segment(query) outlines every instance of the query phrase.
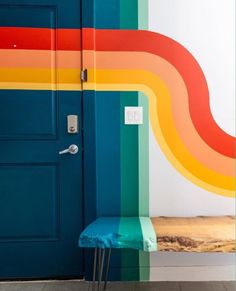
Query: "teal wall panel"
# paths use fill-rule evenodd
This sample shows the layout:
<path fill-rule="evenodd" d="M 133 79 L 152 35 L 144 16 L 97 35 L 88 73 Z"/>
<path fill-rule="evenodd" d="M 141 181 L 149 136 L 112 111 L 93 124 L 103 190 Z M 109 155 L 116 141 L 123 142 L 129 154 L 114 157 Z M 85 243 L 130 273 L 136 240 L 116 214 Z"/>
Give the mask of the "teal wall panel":
<path fill-rule="evenodd" d="M 141 153 L 142 150 L 148 151 L 147 143 L 142 140 L 147 137 L 148 127 L 148 123 L 146 119 L 141 131 L 137 125 L 129 126 L 124 124 L 124 106 L 144 106 L 145 116 L 145 120 L 147 117 L 147 105 L 144 100 L 145 97 L 140 97 L 138 92 L 97 92 L 93 91 L 95 103 L 94 104 L 95 108 L 96 152 L 96 212 L 97 217 L 112 215 L 137 216 L 141 213 L 148 214 L 147 200 L 148 194 L 147 182 L 148 176 L 141 177 L 139 165 L 146 167 L 141 170 L 143 174 L 148 167 L 148 160 L 144 158 L 139 162 L 140 157 L 144 154 L 148 158 L 148 153 Z M 139 0 L 127 0 L 89 0 L 83 8 L 84 14 L 83 21 L 83 25 L 87 27 L 94 27 L 98 29 L 139 29 Z M 140 260 L 144 261 L 145 256 L 140 256 L 138 251 L 126 250 L 119 250 L 114 253 L 114 258 L 112 262 L 111 279 L 126 280 L 140 280 Z M 90 12 L 88 11 L 93 11 L 93 20 Z"/>
<path fill-rule="evenodd" d="M 120 154 L 120 96 L 119 92 L 96 92 L 96 151 L 97 195 L 97 217 L 106 216 L 120 216 L 121 210 L 121 202 L 120 195 L 121 191 Z"/>

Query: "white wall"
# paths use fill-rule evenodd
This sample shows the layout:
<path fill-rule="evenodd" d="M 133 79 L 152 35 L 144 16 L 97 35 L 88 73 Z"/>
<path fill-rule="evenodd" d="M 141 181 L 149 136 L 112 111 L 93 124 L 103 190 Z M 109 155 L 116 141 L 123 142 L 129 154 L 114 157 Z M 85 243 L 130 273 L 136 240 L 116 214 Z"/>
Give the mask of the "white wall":
<path fill-rule="evenodd" d="M 230 134 L 235 136 L 235 0 L 149 0 L 149 30 L 161 33 L 174 39 L 186 47 L 195 57 L 204 71 L 210 92 L 210 103 L 213 116 L 220 127 Z M 151 131 L 150 133 L 150 216 L 156 216 L 161 215 L 174 216 L 217 215 L 235 215 L 235 199 L 221 196 L 208 192 L 190 182 L 175 170 L 162 153 Z M 198 255 L 184 254 L 157 254 L 151 255 L 151 280 L 177 280 L 176 276 L 183 280 L 234 280 L 233 266 L 235 261 L 232 254 L 202 254 Z M 185 267 L 181 273 L 180 266 Z M 198 276 L 193 275 L 198 272 Z"/>
<path fill-rule="evenodd" d="M 235 135 L 235 44 L 235 0 L 149 0 L 149 30 L 159 32 L 174 39 L 182 44 L 193 54 L 200 64 L 206 76 L 208 84 L 210 90 L 212 113 L 219 125 L 226 131 L 232 135 Z"/>
<path fill-rule="evenodd" d="M 176 40 L 186 47 L 195 57 L 204 71 L 210 92 L 210 98 L 212 113 L 219 126 L 231 134 L 235 135 L 235 24 L 235 0 L 149 0 L 149 30 L 159 32 Z M 182 215 L 186 216 L 197 215 L 214 215 L 235 214 L 235 204 L 233 199 L 219 196 L 208 192 L 193 184 L 182 176 L 173 168 L 162 154 L 151 132 L 150 133 L 150 207 L 151 215 Z"/>

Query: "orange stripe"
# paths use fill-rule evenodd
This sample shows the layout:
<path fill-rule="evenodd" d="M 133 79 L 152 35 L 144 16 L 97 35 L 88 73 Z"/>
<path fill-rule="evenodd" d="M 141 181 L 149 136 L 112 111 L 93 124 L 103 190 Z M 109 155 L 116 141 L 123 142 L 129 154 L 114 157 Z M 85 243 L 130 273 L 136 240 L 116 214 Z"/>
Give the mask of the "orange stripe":
<path fill-rule="evenodd" d="M 145 53 L 138 53 L 134 52 L 130 53 L 126 52 L 96 52 L 95 57 L 97 69 L 143 69 L 152 72 L 160 77 L 164 81 L 168 88 L 172 97 L 172 109 L 177 130 L 181 138 L 191 154 L 208 167 L 208 168 L 228 176 L 235 176 L 235 160 L 231 158 L 222 155 L 210 148 L 200 137 L 196 131 L 191 119 L 188 108 L 188 93 L 181 77 L 175 68 L 169 63 L 160 57 Z M 93 64 L 94 52 L 90 51 L 85 51 L 83 55 L 85 59 L 83 59 L 85 67 L 90 68 Z"/>
<path fill-rule="evenodd" d="M 181 77 L 175 68 L 162 58 L 146 53 L 130 52 L 103 52 L 83 51 L 84 61 L 84 66 L 88 68 L 94 67 L 95 59 L 97 68 L 124 69 L 143 69 L 154 73 L 162 78 L 165 82 L 171 93 L 172 99 L 172 109 L 176 126 L 181 138 L 193 156 L 211 169 L 223 174 L 233 176 L 235 171 L 234 166 L 234 159 L 224 156 L 214 151 L 203 141 L 197 133 L 193 125 L 188 108 L 188 97 L 185 85 Z M 66 84 L 67 83 L 73 84 L 80 83 L 79 76 L 79 70 L 81 65 L 80 56 L 80 52 L 74 51 L 54 51 L 8 50 L 0 50 L 0 66 L 9 68 L 0 69 L 1 82 L 12 82 L 53 83 L 57 82 Z M 57 78 L 56 80 L 54 66 L 57 65 Z M 65 70 L 60 68 L 73 68 L 78 70 Z M 30 68 L 43 68 L 39 71 Z"/>

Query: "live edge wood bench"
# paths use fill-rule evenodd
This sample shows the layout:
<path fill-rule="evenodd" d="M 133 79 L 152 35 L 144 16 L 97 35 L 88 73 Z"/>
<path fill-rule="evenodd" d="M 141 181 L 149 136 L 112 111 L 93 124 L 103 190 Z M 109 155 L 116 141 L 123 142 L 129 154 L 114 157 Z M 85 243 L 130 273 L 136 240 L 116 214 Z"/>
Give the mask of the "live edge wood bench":
<path fill-rule="evenodd" d="M 197 216 L 199 217 L 156 217 L 152 218 L 146 217 L 106 217 L 98 218 L 85 229 L 80 236 L 79 243 L 79 247 L 94 248 L 93 291 L 96 286 L 95 282 L 98 281 L 98 290 L 100 290 L 103 277 L 103 270 L 105 264 L 106 266 L 105 277 L 103 290 L 106 290 L 109 268 L 111 252 L 112 248 L 130 248 L 150 252 L 154 251 L 183 252 L 196 252 L 200 253 L 207 252 L 236 252 L 236 241 L 235 232 L 236 222 L 235 217 L 231 216 L 215 217 Z"/>
<path fill-rule="evenodd" d="M 235 217 L 231 216 L 217 217 L 203 217 L 184 218 L 168 217 L 161 217 L 151 218 L 157 237 L 157 247 L 158 251 L 188 252 L 235 252 L 236 250 L 235 230 L 236 224 Z"/>

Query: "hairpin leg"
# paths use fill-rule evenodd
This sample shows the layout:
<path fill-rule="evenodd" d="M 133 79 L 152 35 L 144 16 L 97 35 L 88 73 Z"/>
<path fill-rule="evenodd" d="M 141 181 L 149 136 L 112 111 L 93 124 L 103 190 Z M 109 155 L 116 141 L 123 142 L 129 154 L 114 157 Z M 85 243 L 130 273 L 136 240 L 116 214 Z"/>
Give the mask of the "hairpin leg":
<path fill-rule="evenodd" d="M 104 289 L 103 290 L 105 291 L 107 287 L 107 283 L 109 270 L 110 264 L 111 251 L 111 247 L 108 252 L 107 259 L 107 263 L 105 277 Z"/>
<path fill-rule="evenodd" d="M 96 271 L 97 267 L 96 269 L 97 263 L 97 248 L 95 248 L 94 253 L 94 259 L 93 274 L 93 280 L 92 287 L 92 291 L 95 291 L 96 274 Z"/>
<path fill-rule="evenodd" d="M 104 262 L 105 253 L 105 249 L 103 249 L 102 252 L 100 262 L 99 274 L 98 283 L 98 291 L 100 291 L 100 287 L 101 285 L 103 272 Z"/>
<path fill-rule="evenodd" d="M 96 279 L 97 281 L 97 291 L 100 291 L 102 282 L 103 276 L 104 263 L 106 255 L 106 249 L 96 248 L 95 247 L 94 253 L 94 257 L 93 274 L 92 291 L 95 291 L 96 289 Z M 105 279 L 103 289 L 103 291 L 105 291 L 107 287 L 107 283 L 110 265 L 111 249 L 109 249 L 108 252 L 106 260 L 106 264 Z"/>

